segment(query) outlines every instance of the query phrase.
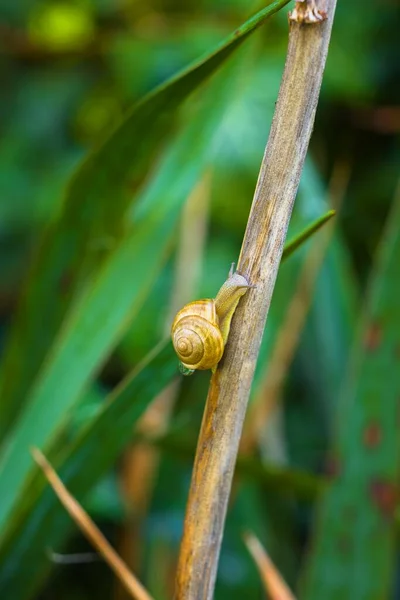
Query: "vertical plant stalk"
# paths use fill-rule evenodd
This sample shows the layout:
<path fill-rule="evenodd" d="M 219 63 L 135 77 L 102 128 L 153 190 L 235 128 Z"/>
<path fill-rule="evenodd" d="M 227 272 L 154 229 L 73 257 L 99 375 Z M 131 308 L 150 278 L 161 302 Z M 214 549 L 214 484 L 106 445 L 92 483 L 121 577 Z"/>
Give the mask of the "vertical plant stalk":
<path fill-rule="evenodd" d="M 135 600 L 153 600 L 150 595 L 111 546 L 98 528 L 74 497 L 68 491 L 50 464 L 42 453 L 38 448 L 32 447 L 31 453 L 35 461 L 39 465 L 58 498 L 68 513 L 78 526 L 89 541 L 96 549 L 123 584 L 128 592 L 128 597 Z"/>
<path fill-rule="evenodd" d="M 300 176 L 312 131 L 336 4 L 336 0 L 316 1 L 311 4 L 327 16 L 324 20 L 311 24 L 290 20 L 289 42 L 286 63 L 268 143 L 264 155 L 237 269 L 257 286 L 244 296 L 235 314 L 224 356 L 211 381 L 198 443 L 187 507 L 177 571 L 176 600 L 212 600 L 225 518 L 242 427 L 260 345 Z"/>

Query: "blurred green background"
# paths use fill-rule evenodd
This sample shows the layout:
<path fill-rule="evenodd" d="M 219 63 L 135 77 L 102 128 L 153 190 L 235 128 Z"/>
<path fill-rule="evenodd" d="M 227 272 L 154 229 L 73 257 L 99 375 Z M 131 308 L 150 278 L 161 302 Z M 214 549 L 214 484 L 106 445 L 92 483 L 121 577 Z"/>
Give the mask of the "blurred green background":
<path fill-rule="evenodd" d="M 193 457 L 209 376 L 202 372 L 182 381 L 168 347 L 160 352 L 124 396 L 114 388 L 165 337 L 173 310 L 191 298 L 214 296 L 238 256 L 284 66 L 288 30 L 286 6 L 249 37 L 207 81 L 188 84 L 196 93 L 172 101 L 166 97 L 141 116 L 142 129 L 123 128 L 129 141 L 117 138 L 100 159 L 89 159 L 70 183 L 83 159 L 110 134 L 135 103 L 197 58 L 207 54 L 264 4 L 239 0 L 147 0 L 78 0 L 74 1 L 0 0 L 0 317 L 2 362 L 0 424 L 3 458 L 0 462 L 0 495 L 4 496 L 4 536 L 0 543 L 0 586 L 3 598 L 71 599 L 126 598 L 106 566 L 69 521 L 29 459 L 28 448 L 34 443 L 44 448 L 56 466 L 74 472 L 72 490 L 156 599 L 170 598 Z M 399 462 L 398 427 L 400 322 L 399 172 L 400 158 L 400 10 L 397 0 L 339 1 L 314 131 L 289 232 L 290 239 L 333 206 L 339 214 L 281 266 L 260 355 L 240 463 L 229 509 L 215 598 L 220 599 L 265 598 L 259 575 L 241 537 L 244 530 L 255 531 L 291 587 L 303 598 L 399 599 L 396 520 Z M 174 378 L 174 382 L 139 428 L 133 428 L 148 404 Z M 108 412 L 99 426 L 110 393 L 117 394 L 115 422 Z M 121 288 L 134 291 L 117 312 L 115 296 Z M 21 487 L 9 475 L 21 467 Z M 121 248 L 119 267 L 106 279 Z M 106 343 L 100 340 L 103 326 L 110 333 Z M 94 310 L 95 289 L 102 308 Z"/>

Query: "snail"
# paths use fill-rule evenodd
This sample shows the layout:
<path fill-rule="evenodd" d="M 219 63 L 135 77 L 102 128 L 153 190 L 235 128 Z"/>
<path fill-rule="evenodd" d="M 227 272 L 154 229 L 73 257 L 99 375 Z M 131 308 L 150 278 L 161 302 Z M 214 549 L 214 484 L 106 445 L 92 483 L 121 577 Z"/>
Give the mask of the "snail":
<path fill-rule="evenodd" d="M 251 286 L 245 277 L 234 271 L 234 265 L 232 265 L 227 279 L 219 291 L 215 299 L 203 299 L 188 303 L 177 313 L 172 324 L 171 331 L 173 346 L 180 360 L 181 371 L 186 375 L 190 375 L 196 370 L 204 370 L 211 369 L 214 373 L 222 357 L 229 334 L 232 317 L 241 298 Z"/>

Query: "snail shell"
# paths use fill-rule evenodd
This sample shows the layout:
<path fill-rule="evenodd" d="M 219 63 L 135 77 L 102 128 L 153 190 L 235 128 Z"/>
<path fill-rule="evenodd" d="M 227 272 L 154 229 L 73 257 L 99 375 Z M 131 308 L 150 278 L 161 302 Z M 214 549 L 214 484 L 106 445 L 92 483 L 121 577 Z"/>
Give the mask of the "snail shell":
<path fill-rule="evenodd" d="M 183 307 L 177 314 L 172 324 L 172 339 L 175 350 L 183 366 L 191 370 L 206 370 L 212 368 L 221 360 L 224 349 L 224 341 L 219 325 L 219 320 L 216 310 L 215 301 L 211 299 L 205 299 L 192 302 Z"/>
<path fill-rule="evenodd" d="M 240 299 L 252 286 L 244 276 L 234 271 L 234 265 L 232 265 L 228 278 L 222 286 L 215 299 L 200 300 L 189 303 L 178 312 L 172 324 L 171 333 L 174 348 L 180 360 L 183 374 L 191 374 L 197 369 L 204 370 L 211 369 L 215 372 L 218 364 L 222 357 L 229 334 L 232 317 Z"/>

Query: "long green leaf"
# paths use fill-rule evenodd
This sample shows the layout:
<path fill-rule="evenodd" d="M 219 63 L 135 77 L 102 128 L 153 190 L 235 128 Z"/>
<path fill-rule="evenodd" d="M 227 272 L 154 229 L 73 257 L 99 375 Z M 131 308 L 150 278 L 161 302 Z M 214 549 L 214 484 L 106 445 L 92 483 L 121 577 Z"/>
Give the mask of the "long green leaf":
<path fill-rule="evenodd" d="M 87 493 L 115 461 L 123 447 L 131 440 L 133 427 L 151 401 L 178 373 L 176 356 L 169 342 L 156 349 L 110 396 L 95 420 L 80 436 L 73 446 L 56 461 L 61 477 L 78 500 L 82 501 Z M 18 514 L 9 525 L 0 548 L 0 587 L 1 597 L 22 600 L 32 597 L 51 567 L 51 563 L 45 553 L 46 548 L 58 548 L 73 527 L 69 517 L 60 507 L 56 497 L 35 467 L 34 477 L 29 484 L 29 493 L 22 499 Z"/>
<path fill-rule="evenodd" d="M 212 87 L 202 106 L 197 110 L 195 119 L 184 128 L 165 156 L 146 193 L 148 204 L 151 208 L 137 219 L 133 233 L 121 241 L 117 248 L 109 257 L 93 282 L 74 305 L 47 360 L 32 389 L 25 409 L 14 429 L 10 434 L 0 460 L 0 487 L 7 481 L 0 499 L 0 525 L 4 522 L 21 492 L 32 465 L 28 448 L 33 445 L 44 448 L 65 424 L 71 410 L 80 397 L 85 387 L 117 341 L 130 320 L 137 317 L 145 299 L 158 274 L 168 249 L 183 204 L 209 161 L 209 149 L 213 134 L 220 120 L 225 103 L 223 90 L 215 100 Z"/>
<path fill-rule="evenodd" d="M 349 371 L 339 412 L 337 439 L 332 458 L 335 474 L 321 502 L 313 550 L 302 596 L 308 600 L 326 599 L 333 600 L 339 598 L 343 600 L 389 598 L 393 584 L 396 555 L 395 511 L 397 506 L 400 459 L 400 439 L 398 433 L 398 412 L 400 393 L 400 371 L 398 367 L 400 318 L 399 288 L 400 276 L 400 194 L 388 220 L 387 228 L 383 235 L 370 287 L 365 318 L 354 351 L 354 360 Z"/>
<path fill-rule="evenodd" d="M 116 246 L 125 226 L 124 219 L 126 210 L 132 202 L 138 188 L 145 178 L 166 135 L 170 131 L 174 112 L 186 97 L 202 84 L 246 38 L 270 16 L 287 4 L 290 0 L 275 0 L 238 28 L 212 52 L 194 63 L 139 102 L 112 135 L 81 165 L 68 188 L 61 218 L 46 235 L 30 275 L 7 351 L 1 380 L 3 401 L 0 406 L 0 440 L 18 414 L 26 393 L 50 347 L 71 300 L 98 263 Z"/>
<path fill-rule="evenodd" d="M 329 210 L 323 215 L 314 221 L 298 235 L 296 236 L 286 244 L 282 254 L 282 261 L 290 257 L 290 255 L 294 252 L 336 214 L 334 210 Z"/>

